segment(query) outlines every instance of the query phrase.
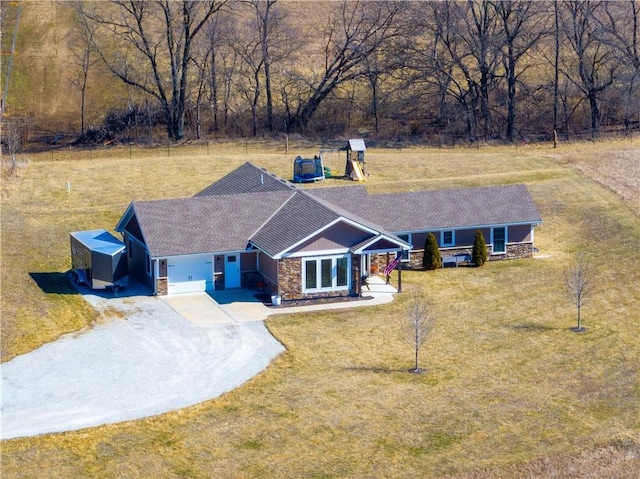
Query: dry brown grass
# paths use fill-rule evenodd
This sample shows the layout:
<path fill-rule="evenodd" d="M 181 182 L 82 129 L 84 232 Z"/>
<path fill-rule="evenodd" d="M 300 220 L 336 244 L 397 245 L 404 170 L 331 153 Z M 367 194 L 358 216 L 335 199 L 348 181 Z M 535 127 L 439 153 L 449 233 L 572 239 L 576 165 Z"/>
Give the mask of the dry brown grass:
<path fill-rule="evenodd" d="M 640 216 L 640 155 L 633 142 L 621 140 L 617 142 L 615 147 L 603 153 L 598 147 L 560 157 L 560 163 L 568 165 L 600 183 L 620 196 L 636 213 Z"/>
<path fill-rule="evenodd" d="M 388 306 L 313 314 L 283 315 L 270 319 L 267 326 L 288 349 L 265 372 L 234 391 L 199 405 L 153 418 L 71 432 L 2 442 L 3 477 L 380 477 L 527 478 L 638 477 L 640 456 L 638 306 L 640 220 L 614 193 L 562 164 L 566 159 L 596 149 L 607 160 L 621 151 L 618 142 L 592 145 L 566 145 L 557 150 L 541 147 L 438 150 L 370 150 L 367 155 L 371 176 L 367 185 L 373 192 L 523 181 L 528 185 L 545 221 L 535 234 L 541 258 L 488 264 L 482 268 L 403 273 L 405 291 L 420 289 L 437 307 L 439 323 L 421 358 L 425 375 L 408 374 L 413 355 L 401 338 L 396 318 L 403 314 L 404 294 Z M 3 201 L 3 337 L 14 338 L 2 351 L 5 359 L 74 328 L 67 316 L 87 325 L 92 316 L 77 296 L 43 292 L 29 277 L 29 271 L 62 272 L 68 268 L 68 234 L 70 230 L 114 225 L 130 198 L 157 198 L 191 194 L 247 159 L 289 178 L 294 154 L 284 155 L 280 144 L 218 145 L 208 156 L 201 146 L 175 155 L 158 150 L 134 151 L 130 160 L 127 150 L 91 161 L 74 152 L 56 160 L 46 156 L 34 157 L 18 189 Z M 562 292 L 562 272 L 577 250 L 589 252 L 595 259 L 599 289 L 584 311 L 585 334 L 570 333 L 576 313 Z M 24 317 L 19 306 L 24 294 L 30 298 Z M 30 327 L 33 321 L 50 324 L 47 330 Z M 316 149 L 302 144 L 300 154 L 313 154 Z M 4 216 L 7 207 L 21 219 Z"/>

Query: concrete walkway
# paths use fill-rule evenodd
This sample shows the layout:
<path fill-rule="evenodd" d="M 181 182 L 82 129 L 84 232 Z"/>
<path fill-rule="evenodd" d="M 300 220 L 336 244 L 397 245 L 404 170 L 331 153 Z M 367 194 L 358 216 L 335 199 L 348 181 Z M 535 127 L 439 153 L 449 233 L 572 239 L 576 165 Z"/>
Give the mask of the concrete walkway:
<path fill-rule="evenodd" d="M 287 306 L 286 302 L 277 307 L 271 307 L 264 304 L 255 297 L 255 291 L 240 289 L 210 292 L 189 293 L 159 297 L 178 314 L 192 323 L 199 326 L 206 326 L 226 324 L 241 324 L 266 320 L 270 315 L 279 314 L 290 314 L 304 312 L 371 306 L 389 303 L 393 300 L 393 295 L 398 291 L 392 286 L 387 284 L 380 278 L 375 276 L 368 279 L 368 287 L 364 288 L 363 295 L 365 299 L 354 301 L 343 301 L 331 303 L 308 304 L 296 306 Z"/>

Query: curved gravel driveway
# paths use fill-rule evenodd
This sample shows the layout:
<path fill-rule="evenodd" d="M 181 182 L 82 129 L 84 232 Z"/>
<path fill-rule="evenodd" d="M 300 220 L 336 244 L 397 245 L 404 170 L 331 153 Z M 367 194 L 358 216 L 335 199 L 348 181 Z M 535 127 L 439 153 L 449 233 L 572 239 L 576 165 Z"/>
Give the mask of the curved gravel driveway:
<path fill-rule="evenodd" d="M 218 396 L 240 385 L 264 369 L 284 348 L 269 332 L 261 321 L 223 324 L 195 324 L 185 319 L 157 297 L 142 296 L 107 299 L 92 295 L 86 297 L 100 311 L 118 311 L 117 315 L 83 331 L 70 334 L 1 365 L 1 439 L 75 430 L 98 425 L 142 418 L 195 404 Z"/>

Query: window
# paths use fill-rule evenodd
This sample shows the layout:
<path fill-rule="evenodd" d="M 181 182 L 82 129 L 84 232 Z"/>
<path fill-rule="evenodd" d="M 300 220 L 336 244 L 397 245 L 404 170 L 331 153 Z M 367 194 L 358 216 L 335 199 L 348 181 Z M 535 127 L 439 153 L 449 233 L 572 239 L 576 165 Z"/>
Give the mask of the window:
<path fill-rule="evenodd" d="M 453 246 L 454 244 L 454 232 L 451 230 L 447 231 L 443 231 L 442 234 L 442 240 L 441 242 L 442 246 Z"/>
<path fill-rule="evenodd" d="M 340 256 L 338 257 L 329 257 L 305 259 L 303 262 L 303 292 L 309 292 L 320 291 L 343 290 L 349 287 L 350 256 Z"/>
<path fill-rule="evenodd" d="M 337 258 L 336 262 L 337 270 L 336 287 L 344 287 L 348 286 L 348 262 L 347 258 Z"/>
<path fill-rule="evenodd" d="M 322 259 L 321 262 L 321 288 L 330 288 L 332 285 L 332 267 L 333 259 Z"/>
<path fill-rule="evenodd" d="M 151 276 L 152 268 L 152 261 L 149 255 L 147 253 L 146 255 L 146 271 L 147 275 Z"/>
<path fill-rule="evenodd" d="M 402 261 L 405 262 L 409 261 L 410 257 L 410 251 L 406 250 L 402 250 Z M 404 241 L 408 243 L 410 243 L 410 239 L 411 239 L 409 234 L 399 234 L 398 237 Z"/>
<path fill-rule="evenodd" d="M 305 289 L 317 289 L 317 263 L 314 259 L 309 261 L 305 261 Z"/>
<path fill-rule="evenodd" d="M 497 227 L 493 229 L 493 254 L 503 253 L 507 252 L 506 251 L 506 227 Z"/>

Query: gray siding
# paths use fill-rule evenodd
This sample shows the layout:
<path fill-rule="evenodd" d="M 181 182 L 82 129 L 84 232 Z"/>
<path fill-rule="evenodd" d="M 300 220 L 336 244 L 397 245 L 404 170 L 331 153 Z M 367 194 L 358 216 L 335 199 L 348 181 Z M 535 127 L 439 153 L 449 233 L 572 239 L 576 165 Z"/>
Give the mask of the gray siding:
<path fill-rule="evenodd" d="M 257 270 L 257 252 L 251 252 L 249 253 L 243 253 L 240 255 L 241 265 L 241 272 L 248 272 Z"/>
<path fill-rule="evenodd" d="M 277 271 L 278 261 L 271 258 L 267 255 L 261 252 L 259 254 L 259 269 L 263 276 L 273 281 L 273 282 L 277 282 Z"/>
<path fill-rule="evenodd" d="M 532 237 L 531 233 L 532 229 L 531 225 L 518 225 L 514 226 L 508 226 L 508 243 L 527 242 L 532 242 Z"/>
<path fill-rule="evenodd" d="M 361 230 L 349 224 L 341 222 L 329 228 L 295 248 L 294 252 L 304 252 L 323 251 L 344 248 L 348 248 L 363 241 L 372 236 L 372 234 Z"/>
<path fill-rule="evenodd" d="M 124 232 L 125 243 L 127 250 L 127 263 L 130 274 L 152 291 L 155 291 L 154 278 L 147 274 L 147 261 L 148 257 L 146 248 L 135 239 L 131 239 L 128 232 Z M 152 269 L 152 276 L 154 272 Z"/>

